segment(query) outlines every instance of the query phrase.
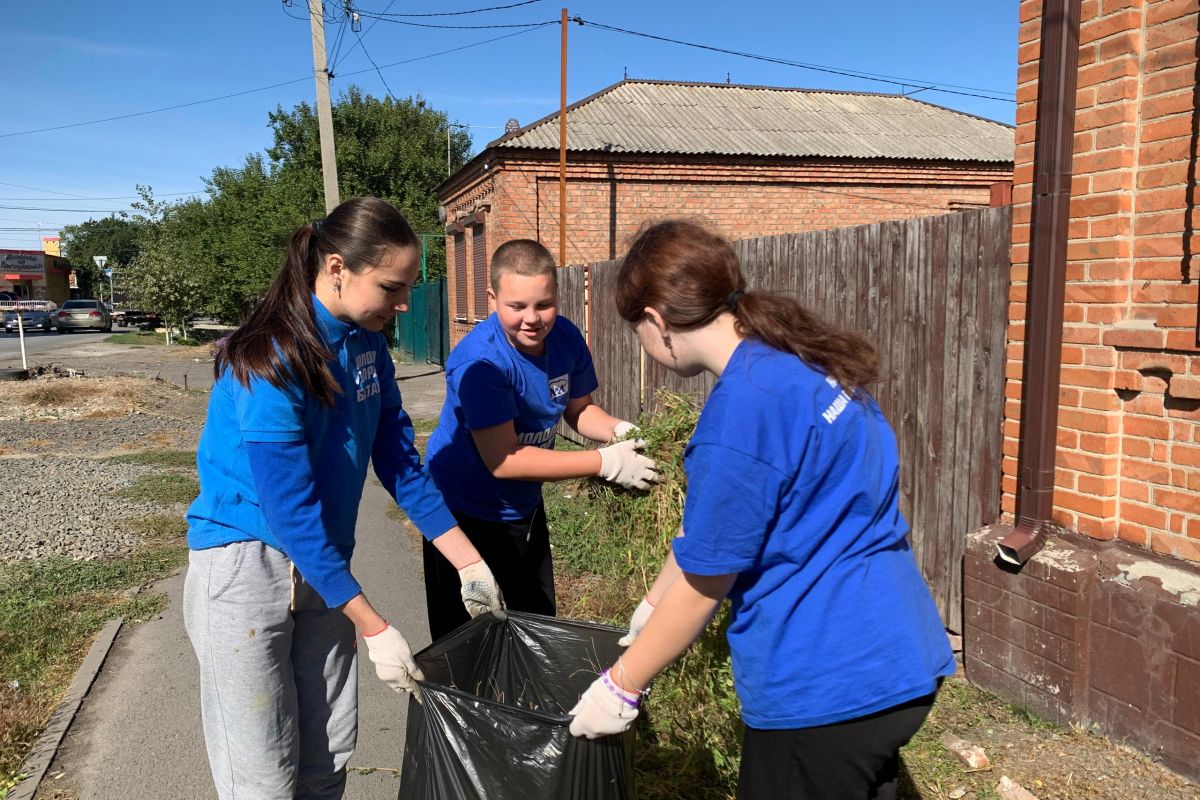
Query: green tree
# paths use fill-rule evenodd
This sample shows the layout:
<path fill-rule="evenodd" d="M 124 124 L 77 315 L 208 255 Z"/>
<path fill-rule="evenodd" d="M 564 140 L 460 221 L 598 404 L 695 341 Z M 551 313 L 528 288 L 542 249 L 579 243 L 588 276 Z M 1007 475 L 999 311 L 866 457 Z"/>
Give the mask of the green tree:
<path fill-rule="evenodd" d="M 136 304 L 160 314 L 168 329 L 177 328 L 183 336 L 187 335 L 187 321 L 204 308 L 204 281 L 194 268 L 188 241 L 179 234 L 186 229 L 175 224 L 175 216 L 183 210 L 193 208 L 195 203 L 167 204 L 155 200 L 149 187 L 137 186 L 142 200 L 134 204 L 136 212 L 131 215 L 139 230 L 138 253 L 124 269 L 127 291 Z"/>
<path fill-rule="evenodd" d="M 78 225 L 66 225 L 62 232 L 63 255 L 70 260 L 76 271 L 80 289 L 84 295 L 97 297 L 106 282 L 93 261 L 93 256 L 107 256 L 106 267 L 113 269 L 120 289 L 122 269 L 131 263 L 139 251 L 138 240 L 139 232 L 136 222 L 115 215 L 99 219 L 90 219 Z"/>

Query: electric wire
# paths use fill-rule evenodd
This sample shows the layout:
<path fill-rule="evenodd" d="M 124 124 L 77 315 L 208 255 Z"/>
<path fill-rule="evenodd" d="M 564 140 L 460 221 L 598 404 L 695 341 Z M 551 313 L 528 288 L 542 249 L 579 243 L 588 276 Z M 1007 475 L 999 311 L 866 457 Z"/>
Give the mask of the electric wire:
<path fill-rule="evenodd" d="M 356 33 L 359 38 L 359 43 L 362 47 L 363 52 L 374 69 L 383 84 L 389 98 L 395 101 L 396 99 L 383 75 L 381 70 L 369 53 L 367 49 L 361 40 L 361 35 Z"/>
<path fill-rule="evenodd" d="M 384 12 L 370 12 L 382 16 L 413 18 L 455 16 L 459 16 L 514 8 L 542 2 L 542 0 L 523 0 L 523 2 L 512 3 L 512 4 L 458 11 L 423 13 L 396 13 L 388 14 L 386 8 Z M 389 8 L 393 3 L 389 3 Z"/>
<path fill-rule="evenodd" d="M 358 39 L 345 54 L 342 58 L 347 58 L 353 53 L 355 49 L 362 45 L 362 39 L 369 35 L 370 33 L 379 22 L 380 20 L 376 18 L 371 23 L 367 30 L 360 35 Z M 383 13 L 386 13 L 394 4 L 396 0 L 390 0 Z"/>
<path fill-rule="evenodd" d="M 390 23 L 413 27 L 432 29 L 473 30 L 490 29 L 535 28 L 550 24 L 559 24 L 559 20 L 552 20 L 548 22 L 538 22 L 478 25 L 456 25 L 414 22 L 375 15 L 368 12 L 360 11 L 360 16 Z"/>
<path fill-rule="evenodd" d="M 0 139 L 72 128 L 144 116 L 224 100 L 312 80 L 312 76 L 308 75 L 303 77 L 270 85 L 214 97 L 153 109 L 94 120 L 20 131 L 0 133 Z M 521 30 L 456 47 L 378 66 L 379 70 L 461 51 L 531 32 L 538 28 L 526 28 Z M 372 72 L 371 68 L 344 73 L 341 77 L 345 77 Z M 558 19 L 537 26 L 542 27 L 559 24 Z"/>
<path fill-rule="evenodd" d="M 755 60 L 848 77 L 886 83 L 902 87 L 910 87 L 922 91 L 932 91 L 991 100 L 1001 102 L 1016 103 L 1015 99 L 993 95 L 1002 93 L 997 90 L 982 89 L 972 92 L 940 87 L 946 84 L 934 84 L 924 81 L 903 80 L 866 73 L 812 64 L 707 45 L 626 29 L 586 20 L 578 15 L 569 20 L 580 25 L 673 44 Z M 983 94 L 979 92 L 991 92 L 994 94 Z"/>

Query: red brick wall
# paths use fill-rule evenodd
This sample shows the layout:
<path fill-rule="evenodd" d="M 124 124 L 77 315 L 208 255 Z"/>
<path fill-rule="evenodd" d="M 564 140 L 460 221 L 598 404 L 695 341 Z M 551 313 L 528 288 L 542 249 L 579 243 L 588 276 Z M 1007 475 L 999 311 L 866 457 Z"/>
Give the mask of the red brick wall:
<path fill-rule="evenodd" d="M 956 207 L 988 206 L 991 185 L 1012 178 L 1008 165 L 984 166 L 920 165 L 887 165 L 864 163 L 753 163 L 741 162 L 683 164 L 662 158 L 629 157 L 616 161 L 593 156 L 573 156 L 568 168 L 568 262 L 575 265 L 618 257 L 636 230 L 647 220 L 683 215 L 707 219 L 731 239 L 856 225 L 944 213 Z M 484 195 L 490 196 L 488 241 L 491 249 L 512 238 L 537 238 L 558 258 L 559 198 L 557 158 L 535 159 L 505 155 L 493 160 L 486 179 L 465 185 L 446 200 L 448 221 L 475 209 Z M 459 341 L 471 324 L 452 325 L 451 343 Z"/>
<path fill-rule="evenodd" d="M 1200 348 L 1197 343 L 1200 238 L 1195 235 L 1194 185 L 1196 142 L 1196 48 L 1200 0 L 1082 0 L 1082 11 L 1060 399 L 1055 521 L 1098 539 L 1120 538 L 1138 546 L 1190 560 L 1200 560 Z M 1041 0 L 1021 1 L 1012 260 L 1011 321 L 1009 333 L 1003 509 L 1011 514 L 1015 508 L 1017 449 L 1040 42 Z"/>
<path fill-rule="evenodd" d="M 1019 571 L 1007 571 L 994 564 L 996 543 L 1012 528 L 997 525 L 969 536 L 964 561 L 964 661 L 968 679 L 1054 722 L 1085 724 L 1117 740 L 1145 751 L 1175 770 L 1194 779 L 1200 778 L 1200 595 L 1200 568 L 1145 552 L 1121 542 L 1099 543 L 1077 535 L 1055 539 Z"/>

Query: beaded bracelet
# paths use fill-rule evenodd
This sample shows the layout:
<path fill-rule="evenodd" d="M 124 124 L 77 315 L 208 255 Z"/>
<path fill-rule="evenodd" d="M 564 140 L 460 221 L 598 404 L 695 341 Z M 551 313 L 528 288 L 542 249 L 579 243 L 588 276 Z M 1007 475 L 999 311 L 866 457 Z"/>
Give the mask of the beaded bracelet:
<path fill-rule="evenodd" d="M 627 693 L 615 684 L 609 677 L 609 671 L 605 670 L 601 675 L 601 679 L 610 692 L 619 698 L 625 704 L 634 709 L 640 708 L 640 695 L 635 699 L 630 699 Z"/>

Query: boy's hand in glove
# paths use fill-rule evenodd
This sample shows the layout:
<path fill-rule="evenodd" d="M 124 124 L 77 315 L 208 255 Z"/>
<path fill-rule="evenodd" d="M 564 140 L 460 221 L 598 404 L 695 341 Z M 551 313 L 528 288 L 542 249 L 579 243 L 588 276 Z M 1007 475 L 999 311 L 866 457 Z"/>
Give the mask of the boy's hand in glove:
<path fill-rule="evenodd" d="M 398 630 L 388 623 L 384 629 L 373 634 L 362 636 L 367 648 L 368 656 L 375 666 L 377 676 L 396 692 L 411 692 L 418 702 L 422 702 L 421 691 L 416 681 L 423 680 L 423 674 L 414 661 L 408 644 Z"/>
<path fill-rule="evenodd" d="M 461 586 L 461 594 L 465 608 L 471 618 L 490 611 L 499 620 L 507 619 L 504 607 L 502 594 L 490 569 L 482 559 L 458 570 Z"/>
<path fill-rule="evenodd" d="M 611 441 L 618 441 L 624 438 L 631 433 L 641 430 L 636 424 L 625 420 L 619 420 L 614 427 Z"/>
<path fill-rule="evenodd" d="M 633 613 L 629 625 L 629 629 L 627 634 L 617 641 L 620 646 L 628 647 L 632 644 L 647 622 L 655 608 L 646 598 L 643 598 Z"/>
<path fill-rule="evenodd" d="M 601 458 L 600 477 L 625 488 L 644 490 L 657 481 L 659 477 L 654 461 L 638 452 L 645 444 L 643 440 L 625 440 L 598 449 Z"/>
<path fill-rule="evenodd" d="M 640 695 L 626 692 L 615 685 L 608 676 L 607 670 L 589 686 L 570 713 L 573 718 L 570 725 L 570 733 L 574 736 L 592 739 L 625 731 L 632 725 L 639 713 Z"/>

